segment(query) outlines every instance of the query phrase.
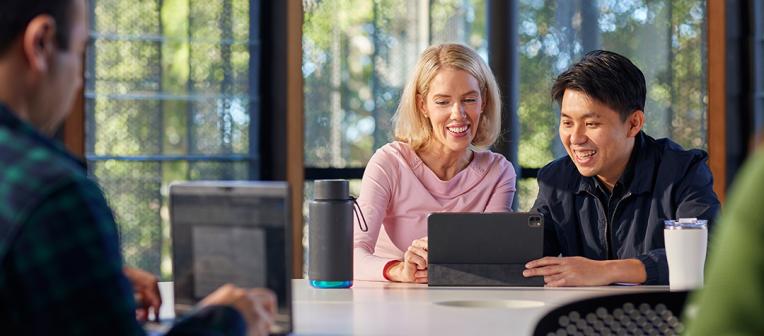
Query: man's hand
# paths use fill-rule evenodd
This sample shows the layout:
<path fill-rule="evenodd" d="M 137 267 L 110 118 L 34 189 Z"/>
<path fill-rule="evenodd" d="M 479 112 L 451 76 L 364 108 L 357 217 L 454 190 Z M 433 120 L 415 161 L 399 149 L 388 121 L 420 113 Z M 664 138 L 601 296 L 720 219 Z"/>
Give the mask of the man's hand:
<path fill-rule="evenodd" d="M 267 289 L 258 288 L 252 289 L 243 289 L 227 283 L 216 290 L 199 303 L 202 306 L 215 305 L 228 305 L 233 307 L 241 313 L 247 324 L 248 336 L 253 336 L 268 335 L 274 320 L 277 309 L 277 303 L 275 294 L 271 291 Z"/>
<path fill-rule="evenodd" d="M 413 241 L 411 245 L 404 254 L 404 260 L 391 267 L 388 271 L 388 277 L 394 281 L 401 282 L 428 283 L 428 277 L 427 273 L 428 265 L 428 237 L 424 237 Z"/>
<path fill-rule="evenodd" d="M 545 285 L 550 287 L 573 286 L 589 286 L 608 285 L 612 283 L 609 272 L 603 261 L 597 261 L 581 257 L 547 257 L 532 261 L 526 264 L 526 269 L 523 273 L 524 277 L 543 276 Z"/>
<path fill-rule="evenodd" d="M 145 321 L 149 319 L 150 310 L 152 308 L 156 321 L 159 321 L 159 310 L 162 303 L 158 285 L 158 279 L 152 274 L 137 268 L 127 267 L 123 267 L 123 272 L 128 279 L 132 286 L 136 303 L 136 319 L 140 321 Z"/>
<path fill-rule="evenodd" d="M 646 274 L 644 266 L 638 259 L 612 260 L 599 261 L 581 257 L 546 257 L 526 263 L 526 269 L 523 273 L 524 277 L 543 276 L 545 285 L 551 287 L 574 286 L 596 286 L 607 285 L 617 282 L 640 283 L 646 281 Z"/>

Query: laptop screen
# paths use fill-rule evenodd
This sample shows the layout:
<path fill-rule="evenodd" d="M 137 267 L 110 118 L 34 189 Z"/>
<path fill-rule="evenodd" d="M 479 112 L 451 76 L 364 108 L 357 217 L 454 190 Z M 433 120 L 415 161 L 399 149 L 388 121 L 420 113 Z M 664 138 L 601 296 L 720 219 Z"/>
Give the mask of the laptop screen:
<path fill-rule="evenodd" d="M 174 295 L 176 313 L 180 315 L 188 311 L 199 301 L 223 284 L 232 283 L 243 288 L 266 287 L 274 291 L 278 298 L 279 313 L 272 333 L 283 334 L 291 331 L 291 240 L 288 183 L 279 181 L 196 181 L 171 184 L 170 189 L 170 218 L 172 235 Z"/>

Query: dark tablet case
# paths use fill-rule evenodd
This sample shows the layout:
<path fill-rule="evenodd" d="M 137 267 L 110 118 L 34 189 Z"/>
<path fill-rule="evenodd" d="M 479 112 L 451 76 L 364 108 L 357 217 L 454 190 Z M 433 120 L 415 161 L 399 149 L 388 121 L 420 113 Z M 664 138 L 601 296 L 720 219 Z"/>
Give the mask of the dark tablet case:
<path fill-rule="evenodd" d="M 526 262 L 543 257 L 543 216 L 538 213 L 516 213 L 433 213 L 428 216 L 428 276 L 429 286 L 543 286 L 543 277 L 524 278 L 522 275 Z"/>

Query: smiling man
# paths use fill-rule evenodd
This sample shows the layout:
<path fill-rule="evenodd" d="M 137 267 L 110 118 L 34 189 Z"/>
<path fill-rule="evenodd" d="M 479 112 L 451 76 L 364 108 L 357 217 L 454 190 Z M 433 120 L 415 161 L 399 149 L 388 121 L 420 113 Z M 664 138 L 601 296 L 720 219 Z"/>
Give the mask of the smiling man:
<path fill-rule="evenodd" d="M 552 96 L 561 106 L 559 135 L 568 155 L 554 161 L 540 170 L 538 178 L 539 192 L 534 208 L 545 216 L 545 258 L 529 262 L 524 273 L 526 277 L 543 276 L 547 286 L 588 286 L 618 283 L 668 284 L 668 269 L 664 248 L 663 221 L 667 219 L 686 218 L 715 219 L 720 205 L 712 189 L 713 179 L 706 162 L 707 154 L 700 150 L 685 150 L 669 139 L 654 139 L 643 132 L 646 87 L 643 73 L 625 57 L 612 52 L 597 50 L 586 54 L 580 61 L 558 76 L 552 88 Z"/>

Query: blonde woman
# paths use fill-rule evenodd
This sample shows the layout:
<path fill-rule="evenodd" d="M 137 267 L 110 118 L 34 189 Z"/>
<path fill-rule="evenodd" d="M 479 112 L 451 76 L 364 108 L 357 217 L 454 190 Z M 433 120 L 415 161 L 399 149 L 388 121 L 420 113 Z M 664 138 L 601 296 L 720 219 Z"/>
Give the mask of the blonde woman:
<path fill-rule="evenodd" d="M 428 263 L 427 254 L 427 215 L 432 212 L 510 212 L 515 189 L 515 172 L 511 164 L 501 155 L 488 151 L 500 132 L 500 98 L 499 91 L 491 70 L 474 50 L 460 44 L 442 44 L 429 47 L 422 53 L 412 76 L 404 89 L 399 106 L 394 117 L 394 141 L 383 146 L 372 156 L 365 170 L 358 201 L 368 223 L 368 232 L 360 231 L 357 224 L 354 236 L 354 279 L 369 280 L 426 283 Z"/>

